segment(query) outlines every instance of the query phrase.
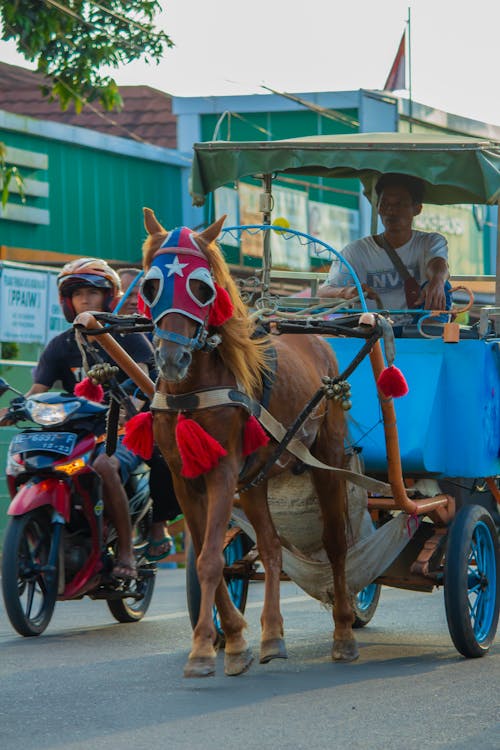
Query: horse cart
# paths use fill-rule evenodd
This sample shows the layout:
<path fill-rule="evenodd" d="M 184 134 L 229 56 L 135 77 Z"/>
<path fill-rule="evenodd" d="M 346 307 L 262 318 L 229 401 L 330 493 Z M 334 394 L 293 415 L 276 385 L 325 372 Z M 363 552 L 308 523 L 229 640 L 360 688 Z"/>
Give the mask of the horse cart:
<path fill-rule="evenodd" d="M 348 478 L 351 535 L 346 577 L 354 597 L 355 628 L 368 624 L 376 609 L 382 585 L 427 592 L 442 586 L 450 635 L 458 651 L 468 658 L 486 654 L 495 638 L 499 614 L 500 590 L 498 531 L 500 443 L 500 250 L 497 254 L 496 306 L 483 306 L 474 325 L 459 324 L 453 315 L 440 325 L 428 320 L 429 310 L 400 327 L 396 339 L 386 328 L 393 317 L 409 311 L 382 310 L 370 319 L 359 280 L 352 276 L 360 294 L 353 306 L 328 310 L 323 299 L 272 296 L 273 249 L 286 242 L 323 254 L 325 261 L 337 254 L 319 239 L 289 227 L 273 213 L 273 185 L 280 176 L 360 179 L 372 208 L 372 230 L 376 228 L 375 182 L 382 173 L 395 172 L 417 176 L 426 182 L 425 202 L 437 204 L 494 204 L 500 201 L 500 144 L 473 138 L 406 134 L 361 134 L 260 142 L 212 142 L 195 144 L 192 183 L 193 200 L 200 206 L 215 189 L 251 177 L 262 180 L 262 224 L 226 227 L 218 241 L 243 238 L 247 235 L 262 235 L 263 271 L 246 293 L 254 315 L 272 338 L 286 333 L 319 334 L 328 338 L 351 390 L 338 397 L 349 405 L 347 450 L 352 477 Z M 312 596 L 328 604 L 332 599 L 331 573 L 322 549 L 318 507 L 306 471 L 286 480 L 269 480 L 269 507 L 283 545 L 283 579 L 291 579 Z M 224 576 L 234 603 L 244 612 L 249 581 L 264 579 L 255 545 L 255 532 L 235 499 L 232 521 L 226 535 Z M 376 386 L 384 367 L 384 354 L 387 364 L 397 363 L 407 381 L 409 393 L 395 402 Z M 192 626 L 198 621 L 200 594 L 193 547 L 187 553 L 187 590 Z M 273 458 L 279 462 L 300 426 L 300 417 L 289 428 Z M 224 637 L 215 607 L 213 616 L 222 641 Z M 455 313 L 472 306 L 472 294 L 462 309 L 455 301 Z"/>
<path fill-rule="evenodd" d="M 225 642 L 224 669 L 227 676 L 245 673 L 254 658 L 244 636 L 246 594 L 250 579 L 264 579 L 260 662 L 287 657 L 279 601 L 280 580 L 287 575 L 310 595 L 331 606 L 334 623 L 332 660 L 352 661 L 359 655 L 352 627 L 367 625 L 375 610 L 382 585 L 429 592 L 442 585 L 450 634 L 458 651 L 466 657 L 482 657 L 494 641 L 499 615 L 500 589 L 498 532 L 494 520 L 500 495 L 500 281 L 496 289 L 496 306 L 482 308 L 476 325 L 460 325 L 456 319 L 435 320 L 443 311 L 369 310 L 359 280 L 353 276 L 359 299 L 353 306 L 329 307 L 325 300 L 272 296 L 273 259 L 282 243 L 295 242 L 298 248 L 337 254 L 324 242 L 273 217 L 273 183 L 278 176 L 360 179 L 375 210 L 375 182 L 382 173 L 399 172 L 424 179 L 426 203 L 493 204 L 500 200 L 500 144 L 472 138 L 393 134 L 363 134 L 248 143 L 215 142 L 194 144 L 192 196 L 200 206 L 215 189 L 251 176 L 262 180 L 262 224 L 225 227 L 223 216 L 202 231 L 164 229 L 150 209 L 145 209 L 144 277 L 140 289 L 151 317 L 100 319 L 110 330 L 153 329 L 159 378 L 154 385 L 105 333 L 100 340 L 151 401 L 152 416 L 141 415 L 141 427 L 149 426 L 172 471 L 174 486 L 192 538 L 187 567 L 188 604 L 193 624 L 193 645 L 184 671 L 185 677 L 205 677 L 215 674 L 217 630 Z M 239 291 L 216 240 L 239 239 L 245 234 L 262 236 L 262 273 Z M 87 312 L 74 323 L 94 332 L 101 323 Z M 136 437 L 136 447 L 153 441 Z M 451 316 L 472 305 L 471 299 Z"/>

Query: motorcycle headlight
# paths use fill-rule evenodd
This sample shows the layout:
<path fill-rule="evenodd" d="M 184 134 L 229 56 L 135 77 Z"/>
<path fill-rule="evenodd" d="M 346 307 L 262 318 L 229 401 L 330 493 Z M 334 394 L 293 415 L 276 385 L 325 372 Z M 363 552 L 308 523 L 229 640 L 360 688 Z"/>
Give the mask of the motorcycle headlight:
<path fill-rule="evenodd" d="M 22 473 L 25 469 L 24 467 L 24 463 L 20 454 L 19 453 L 13 454 L 9 453 L 7 457 L 6 468 L 6 475 L 8 476 L 15 477 Z"/>
<path fill-rule="evenodd" d="M 43 426 L 50 426 L 63 424 L 70 415 L 77 411 L 80 407 L 80 402 L 75 400 L 62 403 L 52 404 L 39 402 L 32 400 L 28 400 L 25 407 L 32 421 Z"/>

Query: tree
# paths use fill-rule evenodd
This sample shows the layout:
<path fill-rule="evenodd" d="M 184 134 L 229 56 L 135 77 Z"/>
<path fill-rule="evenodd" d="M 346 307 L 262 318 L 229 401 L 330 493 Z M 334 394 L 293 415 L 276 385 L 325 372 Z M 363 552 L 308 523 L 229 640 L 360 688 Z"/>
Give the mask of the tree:
<path fill-rule="evenodd" d="M 42 94 L 52 100 L 59 100 L 62 110 L 72 101 L 78 113 L 86 103 L 97 99 L 105 110 L 117 109 L 122 104 L 114 78 L 100 72 L 103 67 L 115 68 L 141 58 L 149 62 L 159 62 L 166 49 L 173 46 L 172 40 L 162 31 L 156 29 L 154 19 L 162 8 L 158 0 L 6 0 L 0 0 L 0 22 L 2 26 L 1 40 L 15 40 L 18 51 L 29 61 L 37 63 L 37 71 L 45 76 L 47 84 L 42 87 Z"/>
<path fill-rule="evenodd" d="M 0 206 L 5 210 L 8 200 L 10 184 L 12 180 L 17 184 L 19 194 L 23 203 L 25 202 L 25 198 L 24 181 L 16 166 L 7 164 L 7 148 L 5 144 L 0 141 Z"/>

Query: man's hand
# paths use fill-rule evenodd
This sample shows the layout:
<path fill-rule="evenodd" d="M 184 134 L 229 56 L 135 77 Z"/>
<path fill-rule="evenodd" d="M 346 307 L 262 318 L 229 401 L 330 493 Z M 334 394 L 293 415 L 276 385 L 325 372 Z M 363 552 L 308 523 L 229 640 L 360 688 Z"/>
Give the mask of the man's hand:
<path fill-rule="evenodd" d="M 446 301 L 444 287 L 444 283 L 442 279 L 437 276 L 429 281 L 423 289 L 421 296 L 423 300 L 423 307 L 427 310 L 446 310 Z"/>
<path fill-rule="evenodd" d="M 0 427 L 10 426 L 14 424 L 15 424 L 15 422 L 12 418 L 8 417 L 9 408 L 7 407 L 3 407 L 5 408 L 0 409 Z"/>
<path fill-rule="evenodd" d="M 440 257 L 435 257 L 430 260 L 427 266 L 427 272 L 428 282 L 422 290 L 423 307 L 428 310 L 446 310 L 446 300 L 444 286 L 449 274 L 448 269 L 448 265 L 445 259 Z"/>

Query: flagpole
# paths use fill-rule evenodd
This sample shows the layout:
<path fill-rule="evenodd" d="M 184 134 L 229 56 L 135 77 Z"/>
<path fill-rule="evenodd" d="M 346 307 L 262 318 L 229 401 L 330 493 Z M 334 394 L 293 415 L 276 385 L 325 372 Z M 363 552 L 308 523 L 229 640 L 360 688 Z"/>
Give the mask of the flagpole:
<path fill-rule="evenodd" d="M 409 91 L 409 131 L 412 132 L 413 107 L 412 96 L 412 71 L 411 48 L 411 10 L 408 6 L 407 30 L 408 44 L 408 69 Z"/>

